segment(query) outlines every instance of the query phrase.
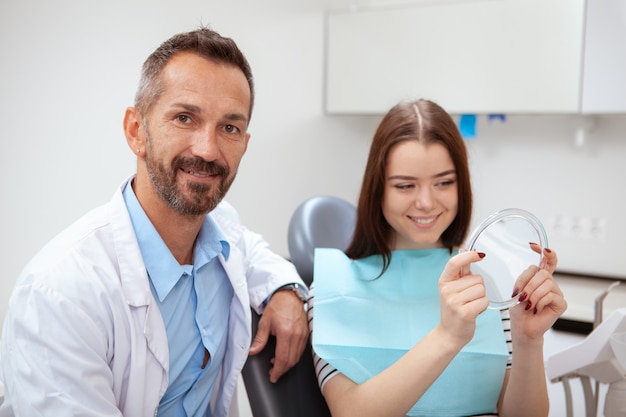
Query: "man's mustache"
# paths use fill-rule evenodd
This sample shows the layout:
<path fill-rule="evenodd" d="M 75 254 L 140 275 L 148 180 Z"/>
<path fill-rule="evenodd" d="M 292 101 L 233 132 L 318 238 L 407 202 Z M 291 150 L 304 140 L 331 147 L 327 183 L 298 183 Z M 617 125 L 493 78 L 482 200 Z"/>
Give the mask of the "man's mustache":
<path fill-rule="evenodd" d="M 205 173 L 209 175 L 213 175 L 225 177 L 229 175 L 229 169 L 225 166 L 215 162 L 205 160 L 201 158 L 178 158 L 173 161 L 173 167 L 176 173 L 180 169 L 190 171 Z"/>

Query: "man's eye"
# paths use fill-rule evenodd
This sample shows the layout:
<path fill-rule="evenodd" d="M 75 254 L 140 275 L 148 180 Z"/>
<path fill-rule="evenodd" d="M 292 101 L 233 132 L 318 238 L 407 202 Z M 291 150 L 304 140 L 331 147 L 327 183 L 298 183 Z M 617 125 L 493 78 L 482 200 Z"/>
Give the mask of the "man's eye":
<path fill-rule="evenodd" d="M 183 115 L 178 115 L 177 118 L 178 121 L 185 124 L 189 123 L 191 119 L 190 118 L 189 116 L 182 114 Z"/>
<path fill-rule="evenodd" d="M 237 126 L 231 125 L 230 124 L 225 126 L 225 130 L 229 133 L 237 133 L 239 132 L 239 128 L 235 127 Z"/>

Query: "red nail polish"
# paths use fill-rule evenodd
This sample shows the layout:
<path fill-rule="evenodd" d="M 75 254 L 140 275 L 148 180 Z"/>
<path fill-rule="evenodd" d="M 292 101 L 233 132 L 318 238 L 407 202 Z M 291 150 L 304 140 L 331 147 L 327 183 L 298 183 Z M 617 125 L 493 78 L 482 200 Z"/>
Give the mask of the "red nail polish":
<path fill-rule="evenodd" d="M 525 292 L 522 292 L 519 298 L 520 303 L 521 302 L 525 301 L 528 296 L 529 295 Z"/>
<path fill-rule="evenodd" d="M 533 311 L 533 314 L 537 314 L 538 312 L 537 308 L 535 307 Z"/>
<path fill-rule="evenodd" d="M 519 291 L 516 287 L 513 292 L 512 297 L 514 297 L 518 295 L 519 293 Z"/>
<path fill-rule="evenodd" d="M 477 252 L 478 255 L 481 259 L 485 257 L 486 255 L 485 253 L 481 252 Z"/>
<path fill-rule="evenodd" d="M 548 248 L 544 248 L 544 251 L 547 253 L 552 253 L 552 250 Z"/>
<path fill-rule="evenodd" d="M 532 309 L 532 302 L 529 300 L 527 303 L 526 307 L 525 305 L 525 310 L 530 310 L 531 307 Z"/>

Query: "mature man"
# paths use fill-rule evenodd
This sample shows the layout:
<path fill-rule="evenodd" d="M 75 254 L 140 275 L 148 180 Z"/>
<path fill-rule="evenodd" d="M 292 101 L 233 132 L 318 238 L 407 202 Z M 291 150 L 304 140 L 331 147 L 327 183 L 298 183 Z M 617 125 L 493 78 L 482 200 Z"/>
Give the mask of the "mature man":
<path fill-rule="evenodd" d="M 128 146 L 137 156 L 137 172 L 121 185 L 107 205 L 94 209 L 51 241 L 24 269 L 13 293 L 3 331 L 0 379 L 6 384 L 5 401 L 0 407 L 0 416 L 222 416 L 227 416 L 240 372 L 249 353 L 259 353 L 271 333 L 277 336 L 276 356 L 270 378 L 273 382 L 298 361 L 308 337 L 302 292 L 276 290 L 304 288 L 292 265 L 269 250 L 264 240 L 235 221 L 230 207 L 220 203 L 233 181 L 250 139 L 248 129 L 254 98 L 252 75 L 247 61 L 233 41 L 205 28 L 191 32 L 177 35 L 162 44 L 145 62 L 134 108 L 127 108 L 123 124 Z M 265 314 L 251 348 L 250 305 Z"/>

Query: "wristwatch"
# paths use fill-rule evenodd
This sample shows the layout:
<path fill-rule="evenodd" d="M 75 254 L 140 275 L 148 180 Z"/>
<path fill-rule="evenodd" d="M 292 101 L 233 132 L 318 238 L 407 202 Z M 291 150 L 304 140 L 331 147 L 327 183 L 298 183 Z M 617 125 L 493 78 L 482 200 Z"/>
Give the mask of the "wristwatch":
<path fill-rule="evenodd" d="M 274 293 L 285 290 L 289 290 L 294 292 L 300 299 L 302 302 L 306 303 L 308 299 L 309 293 L 308 289 L 305 286 L 298 283 L 290 283 L 282 286 L 275 290 Z"/>

